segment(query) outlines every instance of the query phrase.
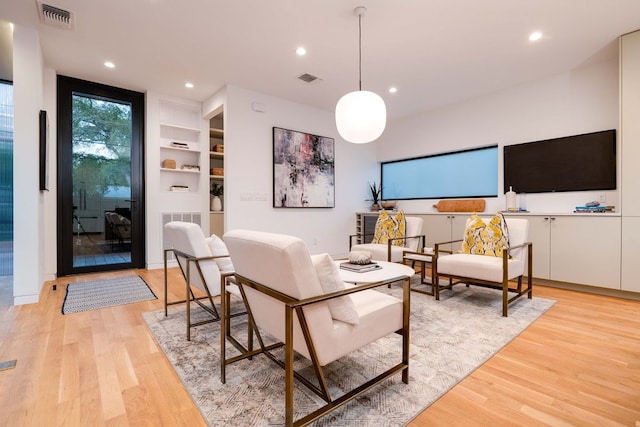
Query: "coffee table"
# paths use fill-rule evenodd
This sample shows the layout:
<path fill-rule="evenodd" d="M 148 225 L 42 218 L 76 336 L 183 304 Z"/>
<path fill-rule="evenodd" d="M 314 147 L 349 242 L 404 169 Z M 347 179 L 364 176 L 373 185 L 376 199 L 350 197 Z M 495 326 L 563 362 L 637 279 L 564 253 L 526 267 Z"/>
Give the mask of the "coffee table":
<path fill-rule="evenodd" d="M 363 272 L 355 272 L 343 269 L 339 269 L 342 280 L 347 283 L 360 284 L 372 283 L 389 280 L 395 278 L 399 280 L 409 279 L 415 274 L 415 270 L 409 266 L 397 263 L 381 261 L 374 261 L 382 267 L 373 271 Z M 336 264 L 339 264 L 348 260 L 335 260 Z"/>

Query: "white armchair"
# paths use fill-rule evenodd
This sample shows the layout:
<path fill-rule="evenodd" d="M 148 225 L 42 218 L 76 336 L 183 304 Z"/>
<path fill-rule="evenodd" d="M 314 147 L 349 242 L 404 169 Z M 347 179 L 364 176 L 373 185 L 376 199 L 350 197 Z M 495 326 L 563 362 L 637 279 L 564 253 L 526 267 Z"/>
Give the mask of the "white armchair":
<path fill-rule="evenodd" d="M 403 282 L 403 301 L 372 289 L 389 283 L 385 282 L 349 287 L 342 282 L 337 265 L 328 255 L 311 257 L 303 240 L 292 236 L 245 230 L 234 230 L 225 234 L 224 238 L 235 266 L 237 283 L 244 297 L 260 348 L 229 359 L 226 364 L 232 363 L 263 353 L 285 369 L 285 422 L 287 426 L 309 424 L 400 371 L 403 382 L 408 383 L 410 290 L 408 279 Z M 367 344 L 395 332 L 402 334 L 401 362 L 355 389 L 335 399 L 331 397 L 322 367 Z M 294 422 L 293 392 L 294 378 L 301 382 L 328 403 Z M 293 370 L 294 351 L 312 361 L 318 381 L 317 386 Z M 356 315 L 339 320 L 338 310 L 329 303 L 340 305 L 343 312 L 350 311 Z M 277 358 L 270 350 L 284 345 L 284 362 Z M 268 345 L 262 340 L 261 332 L 265 332 L 279 341 Z M 226 358 L 223 347 L 222 354 Z"/>
<path fill-rule="evenodd" d="M 532 243 L 528 241 L 529 222 L 525 219 L 515 218 L 505 218 L 508 230 L 508 247 L 502 252 L 502 256 L 483 255 L 468 253 L 452 253 L 439 248 L 450 243 L 459 242 L 463 239 L 447 242 L 436 243 L 433 257 L 433 278 L 436 301 L 439 299 L 441 289 L 451 288 L 454 284 L 463 283 L 470 285 L 478 285 L 502 289 L 502 313 L 505 318 L 508 314 L 508 305 L 525 294 L 532 299 Z M 522 289 L 522 279 L 526 272 L 527 279 L 527 287 Z M 440 285 L 440 278 L 449 279 L 449 285 Z M 510 280 L 517 280 L 517 287 L 510 285 Z M 485 224 L 489 224 L 490 218 L 482 218 Z M 472 218 L 466 221 L 468 226 Z"/>
<path fill-rule="evenodd" d="M 207 323 L 220 320 L 220 316 L 214 304 L 213 297 L 221 295 L 221 289 L 226 288 L 228 294 L 241 298 L 241 294 L 238 287 L 232 283 L 234 274 L 233 265 L 223 241 L 217 236 L 206 237 L 198 224 L 175 221 L 167 223 L 164 227 L 165 234 L 173 248 L 164 251 L 164 299 L 165 317 L 167 314 L 169 305 L 180 304 L 186 304 L 187 340 L 190 340 L 191 328 Z M 168 301 L 168 254 L 173 252 L 180 268 L 186 284 L 186 294 L 184 300 Z M 191 322 L 191 301 L 196 303 L 211 315 L 209 319 L 197 322 Z M 227 309 L 228 298 L 221 298 L 221 306 L 223 313 Z M 195 296 L 192 286 L 204 292 L 205 296 Z M 202 300 L 209 300 L 209 305 L 203 303 Z M 247 314 L 244 312 L 233 315 Z"/>
<path fill-rule="evenodd" d="M 357 234 L 350 236 L 349 243 L 350 251 L 366 251 L 372 253 L 372 259 L 379 261 L 403 262 L 403 251 L 418 251 L 418 248 L 424 247 L 425 241 L 425 237 L 422 231 L 423 219 L 419 217 L 412 217 L 408 216 L 406 219 L 406 233 L 404 237 L 400 238 L 390 239 L 385 243 L 364 243 L 354 244 L 354 239 L 358 239 L 362 242 L 367 236 Z M 401 245 L 397 245 L 396 242 L 401 242 Z"/>

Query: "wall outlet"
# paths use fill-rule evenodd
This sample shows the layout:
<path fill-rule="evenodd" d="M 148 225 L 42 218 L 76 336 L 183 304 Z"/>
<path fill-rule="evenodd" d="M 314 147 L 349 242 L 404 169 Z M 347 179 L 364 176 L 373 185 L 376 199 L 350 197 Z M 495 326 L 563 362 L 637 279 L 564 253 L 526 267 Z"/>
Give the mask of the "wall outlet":
<path fill-rule="evenodd" d="M 598 202 L 602 204 L 605 204 L 606 202 L 606 193 L 600 193 L 598 197 Z"/>

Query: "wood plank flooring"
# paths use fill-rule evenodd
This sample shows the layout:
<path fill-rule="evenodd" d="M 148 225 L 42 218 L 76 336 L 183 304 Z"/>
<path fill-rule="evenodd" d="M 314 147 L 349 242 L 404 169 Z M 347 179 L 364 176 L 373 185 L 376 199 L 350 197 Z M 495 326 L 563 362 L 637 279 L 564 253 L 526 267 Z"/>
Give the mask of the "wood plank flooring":
<path fill-rule="evenodd" d="M 68 426 L 138 426 L 142 425 L 205 426 L 201 415 L 141 318 L 139 313 L 162 308 L 163 270 L 137 270 L 57 279 L 58 290 L 45 286 L 38 304 L 0 308 L 0 362 L 17 359 L 17 367 L 0 372 L 0 425 L 19 426 L 63 425 Z M 640 426 L 640 302 L 537 286 L 533 295 L 557 300 L 556 304 L 527 330 L 411 422 L 408 426 L 511 426 L 515 425 L 588 426 Z M 152 288 L 160 299 L 69 315 L 60 314 L 67 283 L 138 273 Z M 171 273 L 170 299 L 181 298 L 184 287 L 176 268 Z M 414 294 L 414 298 L 432 298 L 421 294 Z"/>

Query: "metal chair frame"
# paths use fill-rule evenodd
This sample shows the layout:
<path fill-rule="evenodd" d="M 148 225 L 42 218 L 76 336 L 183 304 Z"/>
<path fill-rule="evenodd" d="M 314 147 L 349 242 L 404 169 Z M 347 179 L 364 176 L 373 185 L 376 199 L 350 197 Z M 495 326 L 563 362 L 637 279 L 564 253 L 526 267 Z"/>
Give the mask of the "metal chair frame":
<path fill-rule="evenodd" d="M 259 349 L 251 349 L 237 356 L 226 359 L 225 346 L 221 346 L 221 368 L 223 379 L 226 365 L 263 353 L 285 370 L 285 426 L 306 426 L 362 394 L 398 372 L 402 371 L 402 381 L 407 385 L 409 380 L 409 328 L 410 306 L 410 282 L 408 278 L 399 277 L 314 297 L 298 300 L 236 273 L 236 282 L 239 287 L 245 301 L 251 325 L 255 325 L 251 308 L 245 294 L 245 287 L 253 289 L 283 303 L 285 308 L 285 341 L 266 345 L 257 327 L 253 328 L 259 344 Z M 305 316 L 303 308 L 309 305 L 327 301 L 345 295 L 394 283 L 403 280 L 403 327 L 395 333 L 402 334 L 402 361 L 356 388 L 335 399 L 331 397 L 323 371 L 319 363 L 316 351 Z M 312 361 L 318 384 L 314 384 L 293 369 L 294 358 L 293 333 L 295 311 Z M 327 404 L 298 420 L 294 420 L 294 378 L 299 381 L 324 400 Z M 284 362 L 276 356 L 270 350 L 284 346 Z"/>

